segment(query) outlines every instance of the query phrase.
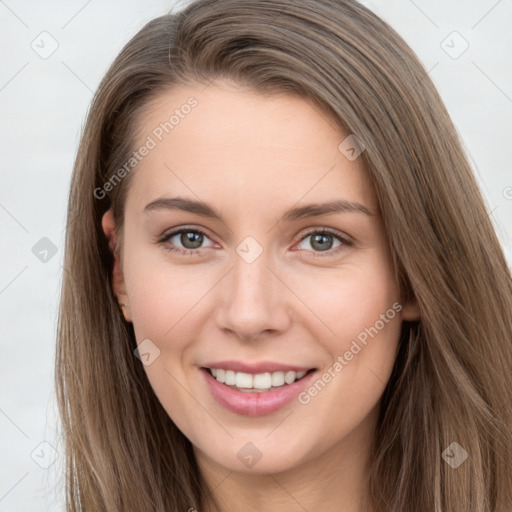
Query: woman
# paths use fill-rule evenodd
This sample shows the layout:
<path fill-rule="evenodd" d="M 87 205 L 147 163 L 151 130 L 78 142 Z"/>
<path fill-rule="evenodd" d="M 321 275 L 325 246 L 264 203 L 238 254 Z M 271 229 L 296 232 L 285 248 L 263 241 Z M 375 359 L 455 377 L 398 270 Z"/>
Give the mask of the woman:
<path fill-rule="evenodd" d="M 105 76 L 94 98 L 77 156 L 69 203 L 64 278 L 59 323 L 56 383 L 67 448 L 67 510 L 180 510 L 509 511 L 512 506 L 512 290 L 510 273 L 456 131 L 430 79 L 412 51 L 388 25 L 353 0 L 199 0 L 179 13 L 152 20 L 126 45 Z"/>

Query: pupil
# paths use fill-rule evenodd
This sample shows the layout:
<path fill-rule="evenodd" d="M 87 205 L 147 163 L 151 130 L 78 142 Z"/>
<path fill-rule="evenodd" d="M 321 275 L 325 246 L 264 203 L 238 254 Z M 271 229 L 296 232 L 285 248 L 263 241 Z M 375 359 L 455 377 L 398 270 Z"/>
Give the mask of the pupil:
<path fill-rule="evenodd" d="M 319 234 L 313 235 L 313 239 L 311 244 L 313 248 L 318 250 L 320 251 L 324 251 L 330 249 L 332 245 L 332 239 L 331 235 Z"/>
<path fill-rule="evenodd" d="M 183 232 L 180 237 L 180 241 L 184 247 L 190 249 L 199 248 L 202 244 L 203 240 L 203 236 L 201 233 L 187 232 Z"/>

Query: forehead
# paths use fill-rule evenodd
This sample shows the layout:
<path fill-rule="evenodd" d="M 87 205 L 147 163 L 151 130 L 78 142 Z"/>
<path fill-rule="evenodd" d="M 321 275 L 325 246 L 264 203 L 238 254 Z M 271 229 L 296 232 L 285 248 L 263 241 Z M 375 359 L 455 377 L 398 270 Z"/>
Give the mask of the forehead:
<path fill-rule="evenodd" d="M 138 120 L 136 149 L 144 145 L 151 147 L 138 162 L 130 193 L 139 202 L 170 193 L 215 200 L 215 197 L 242 205 L 269 208 L 281 202 L 294 203 L 306 196 L 309 201 L 320 201 L 328 195 L 330 200 L 338 196 L 363 202 L 371 209 L 375 204 L 373 187 L 365 169 L 362 158 L 350 161 L 337 148 L 349 134 L 345 133 L 322 111 L 303 98 L 289 94 L 263 94 L 226 81 L 219 81 L 206 86 L 197 84 L 176 87 L 163 93 L 152 101 Z"/>

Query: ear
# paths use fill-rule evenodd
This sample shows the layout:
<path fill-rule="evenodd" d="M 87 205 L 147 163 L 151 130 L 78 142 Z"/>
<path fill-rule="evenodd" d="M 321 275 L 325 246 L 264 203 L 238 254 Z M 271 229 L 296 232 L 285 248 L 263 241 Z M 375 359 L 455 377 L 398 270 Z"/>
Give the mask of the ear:
<path fill-rule="evenodd" d="M 118 240 L 116 235 L 115 224 L 112 209 L 110 209 L 102 216 L 102 229 L 109 243 L 109 247 L 112 253 L 114 260 L 112 280 L 113 284 L 113 291 L 122 310 L 125 319 L 128 323 L 132 321 L 130 306 L 126 290 L 122 269 L 120 254 L 120 250 L 118 246 Z"/>
<path fill-rule="evenodd" d="M 414 321 L 419 321 L 421 317 L 419 307 L 416 299 L 414 298 L 404 304 L 401 311 L 402 320 L 413 322 Z"/>

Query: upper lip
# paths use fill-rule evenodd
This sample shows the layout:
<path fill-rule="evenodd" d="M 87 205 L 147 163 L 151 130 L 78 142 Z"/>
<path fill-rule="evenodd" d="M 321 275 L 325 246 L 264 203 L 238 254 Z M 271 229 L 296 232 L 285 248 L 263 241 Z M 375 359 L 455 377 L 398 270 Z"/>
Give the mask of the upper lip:
<path fill-rule="evenodd" d="M 233 360 L 228 360 L 224 361 L 220 361 L 203 364 L 203 367 L 207 368 L 231 370 L 236 372 L 240 372 L 252 374 L 258 374 L 270 372 L 270 373 L 278 371 L 293 371 L 298 372 L 312 370 L 311 366 L 308 367 L 270 361 L 255 362 L 251 363 Z"/>

